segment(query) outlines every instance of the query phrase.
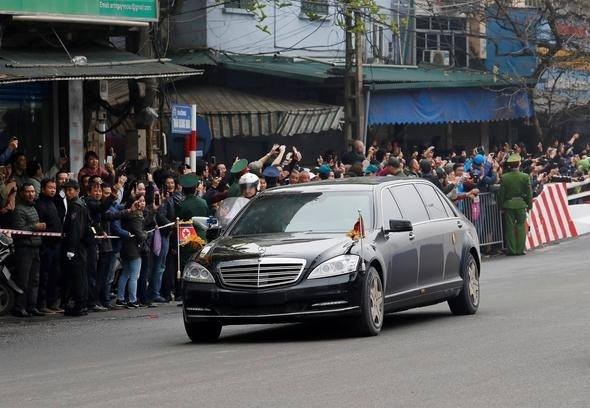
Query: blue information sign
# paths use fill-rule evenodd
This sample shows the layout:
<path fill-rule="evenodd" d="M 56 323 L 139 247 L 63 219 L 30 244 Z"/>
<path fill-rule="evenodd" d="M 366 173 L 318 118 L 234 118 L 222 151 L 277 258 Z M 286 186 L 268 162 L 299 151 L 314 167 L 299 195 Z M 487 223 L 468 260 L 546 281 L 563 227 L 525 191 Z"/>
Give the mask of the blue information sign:
<path fill-rule="evenodd" d="M 191 132 L 191 105 L 172 104 L 172 113 L 171 120 L 172 128 L 171 133 L 177 133 L 186 134 Z"/>

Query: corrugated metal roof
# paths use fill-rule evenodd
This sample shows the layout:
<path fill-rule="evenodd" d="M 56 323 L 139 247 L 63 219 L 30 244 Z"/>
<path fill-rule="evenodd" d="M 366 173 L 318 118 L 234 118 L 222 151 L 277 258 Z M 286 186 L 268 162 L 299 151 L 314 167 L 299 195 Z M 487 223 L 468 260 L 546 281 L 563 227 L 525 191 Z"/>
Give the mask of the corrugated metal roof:
<path fill-rule="evenodd" d="M 313 102 L 283 99 L 250 94 L 228 88 L 214 87 L 184 86 L 178 83 L 176 87 L 178 99 L 186 103 L 196 103 L 199 116 L 205 116 L 209 124 L 213 137 L 218 138 L 237 136 L 256 136 L 277 135 L 288 136 L 297 134 L 314 133 L 338 128 L 343 115 L 343 107 Z"/>
<path fill-rule="evenodd" d="M 493 87 L 523 85 L 523 79 L 496 75 L 489 72 L 469 69 L 455 69 L 424 65 L 418 66 L 364 65 L 363 70 L 365 84 L 375 90 L 430 88 Z M 340 84 L 344 76 L 344 67 L 342 63 L 329 63 L 292 58 L 250 55 L 239 55 L 219 53 L 212 51 L 195 51 L 172 57 L 175 63 L 192 66 L 200 66 L 219 65 L 230 70 L 242 71 L 315 83 L 327 83 Z"/>
<path fill-rule="evenodd" d="M 86 80 L 109 79 L 136 79 L 160 77 L 181 77 L 202 74 L 202 71 L 171 63 L 167 60 L 147 59 L 132 53 L 121 51 L 114 48 L 90 48 L 69 50 L 71 57 L 82 56 L 86 57 L 86 64 L 74 64 L 71 59 L 64 50 L 50 48 L 46 49 L 0 49 L 0 83 L 14 83 L 77 79 Z"/>

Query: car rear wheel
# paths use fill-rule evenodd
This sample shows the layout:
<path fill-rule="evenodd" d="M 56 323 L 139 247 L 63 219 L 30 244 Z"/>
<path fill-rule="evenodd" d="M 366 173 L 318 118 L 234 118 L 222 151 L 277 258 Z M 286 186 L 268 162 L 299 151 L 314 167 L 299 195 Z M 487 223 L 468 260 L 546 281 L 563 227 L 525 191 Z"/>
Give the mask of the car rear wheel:
<path fill-rule="evenodd" d="M 379 274 L 375 268 L 370 267 L 365 278 L 363 287 L 361 303 L 361 315 L 357 317 L 356 326 L 356 332 L 362 336 L 376 336 L 381 330 L 384 317 L 384 300 L 383 285 Z"/>
<path fill-rule="evenodd" d="M 184 324 L 187 335 L 193 343 L 204 343 L 213 342 L 217 341 L 220 335 L 222 328 L 222 324 L 218 322 L 214 322 L 192 323 L 185 322 Z"/>
<path fill-rule="evenodd" d="M 479 269 L 476 260 L 470 252 L 465 258 L 461 273 L 463 280 L 463 286 L 459 295 L 448 300 L 449 307 L 452 313 L 456 315 L 466 315 L 475 314 L 478 309 L 480 300 Z"/>
<path fill-rule="evenodd" d="M 10 287 L 6 284 L 4 282 L 0 282 L 0 316 L 4 315 L 9 313 L 12 308 L 14 304 L 15 298 L 14 293 Z"/>

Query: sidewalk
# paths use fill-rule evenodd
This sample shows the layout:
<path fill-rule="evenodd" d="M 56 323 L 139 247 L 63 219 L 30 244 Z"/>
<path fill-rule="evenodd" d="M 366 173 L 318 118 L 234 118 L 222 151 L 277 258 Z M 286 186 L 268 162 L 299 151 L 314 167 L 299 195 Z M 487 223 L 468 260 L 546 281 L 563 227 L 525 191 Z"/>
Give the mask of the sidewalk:
<path fill-rule="evenodd" d="M 158 304 L 158 307 L 152 308 L 148 308 L 128 309 L 124 308 L 102 312 L 91 312 L 86 316 L 74 317 L 61 314 L 56 314 L 40 317 L 19 318 L 11 315 L 0 316 L 0 335 L 2 328 L 17 325 L 25 325 L 49 323 L 54 324 L 71 321 L 89 321 L 112 320 L 135 319 L 139 318 L 156 319 L 165 315 L 174 315 L 182 313 L 182 309 L 177 306 L 178 302 L 169 302 L 171 303 Z"/>

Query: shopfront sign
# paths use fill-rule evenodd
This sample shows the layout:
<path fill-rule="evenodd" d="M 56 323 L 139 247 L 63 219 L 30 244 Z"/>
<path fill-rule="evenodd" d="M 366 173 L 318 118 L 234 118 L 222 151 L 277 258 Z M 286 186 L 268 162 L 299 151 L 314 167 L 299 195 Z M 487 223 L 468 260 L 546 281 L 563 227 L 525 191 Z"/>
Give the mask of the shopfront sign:
<path fill-rule="evenodd" d="M 172 112 L 171 119 L 172 129 L 172 133 L 186 134 L 190 134 L 192 129 L 191 128 L 192 109 L 191 105 L 172 104 Z"/>
<path fill-rule="evenodd" d="M 158 0 L 52 0 L 48 1 L 36 0 L 0 0 L 0 14 L 48 16 L 57 16 L 95 18 L 114 20 L 141 21 L 157 21 L 158 17 Z"/>

